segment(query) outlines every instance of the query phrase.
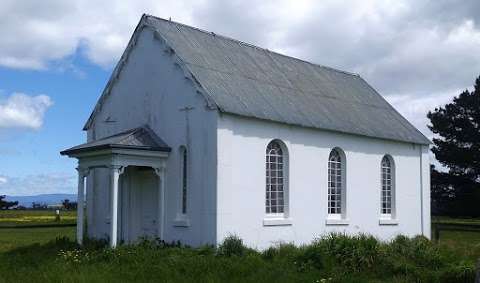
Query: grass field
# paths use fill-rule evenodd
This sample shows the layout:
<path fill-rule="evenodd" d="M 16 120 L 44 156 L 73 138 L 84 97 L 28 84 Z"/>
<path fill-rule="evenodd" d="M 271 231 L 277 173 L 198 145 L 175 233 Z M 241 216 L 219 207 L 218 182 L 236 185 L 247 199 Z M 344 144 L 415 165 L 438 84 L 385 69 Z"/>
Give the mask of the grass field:
<path fill-rule="evenodd" d="M 81 249 L 74 243 L 75 227 L 51 227 L 47 228 L 17 228 L 0 229 L 0 282 L 257 282 L 450 282 L 473 282 L 475 261 L 480 257 L 480 233 L 443 231 L 439 244 L 435 244 L 422 238 L 411 239 L 397 238 L 393 243 L 385 244 L 367 236 L 354 238 L 338 235 L 323 239 L 314 244 L 300 248 L 289 245 L 283 245 L 263 252 L 259 252 L 243 247 L 238 240 L 232 239 L 219 248 L 205 247 L 195 249 L 184 247 L 175 247 L 147 242 L 137 246 L 122 246 L 114 250 L 104 247 L 102 243 L 90 241 Z M 29 212 L 27 216 L 20 213 L 19 217 L 35 217 L 35 212 Z M 39 217 L 39 222 L 43 222 L 43 218 Z M 23 221 L 18 221 L 22 226 Z"/>
<path fill-rule="evenodd" d="M 76 211 L 60 211 L 60 222 L 56 222 L 55 211 L 51 210 L 0 210 L 0 227 L 4 227 L 6 226 L 11 227 L 25 225 L 25 226 L 32 225 L 39 225 L 46 224 L 44 225 L 67 224 L 74 224 L 76 221 Z"/>

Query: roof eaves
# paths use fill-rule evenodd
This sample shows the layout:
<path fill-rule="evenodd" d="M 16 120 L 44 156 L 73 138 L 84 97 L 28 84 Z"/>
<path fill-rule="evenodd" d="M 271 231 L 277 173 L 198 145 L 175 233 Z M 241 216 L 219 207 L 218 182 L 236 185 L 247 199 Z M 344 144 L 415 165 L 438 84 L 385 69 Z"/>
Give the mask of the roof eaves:
<path fill-rule="evenodd" d="M 333 133 L 337 133 L 355 136 L 362 137 L 370 138 L 372 139 L 389 141 L 396 142 L 412 144 L 428 145 L 432 142 L 422 142 L 391 137 L 381 137 L 372 135 L 357 133 L 353 133 L 348 131 L 344 131 L 336 129 L 322 128 L 302 124 L 285 122 L 280 122 L 276 120 L 260 117 L 253 116 L 249 116 L 242 114 L 223 111 L 219 111 L 223 114 L 225 114 L 244 118 L 271 122 L 275 123 L 282 124 L 309 129 L 317 131 L 324 131 Z"/>
<path fill-rule="evenodd" d="M 378 93 L 376 89 L 367 82 L 363 77 L 359 76 L 358 76 L 366 85 L 368 87 L 377 95 L 382 99 L 385 101 L 389 108 L 395 112 L 398 116 L 393 118 L 398 119 L 398 117 L 404 121 L 399 121 L 399 124 L 403 126 L 404 128 L 403 122 L 405 122 L 409 124 L 419 135 L 423 140 L 423 141 L 418 140 L 412 143 L 427 145 L 433 144 L 432 143 L 432 141 L 423 134 L 418 128 L 413 125 L 390 104 L 383 96 Z"/>
<path fill-rule="evenodd" d="M 152 151 L 171 152 L 171 148 L 169 147 L 160 147 L 138 146 L 129 145 L 109 144 L 103 144 L 101 145 L 96 146 L 81 148 L 74 148 L 65 150 L 60 152 L 61 155 L 69 155 L 89 152 L 102 150 L 109 149 L 118 149 L 137 150 Z"/>

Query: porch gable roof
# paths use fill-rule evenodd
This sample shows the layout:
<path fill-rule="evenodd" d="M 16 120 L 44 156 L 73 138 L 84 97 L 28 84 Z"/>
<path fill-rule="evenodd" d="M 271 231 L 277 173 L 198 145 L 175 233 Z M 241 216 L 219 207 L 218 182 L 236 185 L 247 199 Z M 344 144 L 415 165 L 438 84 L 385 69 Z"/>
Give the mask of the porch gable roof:
<path fill-rule="evenodd" d="M 83 153 L 105 149 L 130 149 L 151 151 L 170 152 L 171 148 L 147 126 L 144 126 L 132 129 L 107 137 L 97 140 L 78 145 L 60 152 L 61 155 L 66 155 L 68 156 L 74 154 Z"/>

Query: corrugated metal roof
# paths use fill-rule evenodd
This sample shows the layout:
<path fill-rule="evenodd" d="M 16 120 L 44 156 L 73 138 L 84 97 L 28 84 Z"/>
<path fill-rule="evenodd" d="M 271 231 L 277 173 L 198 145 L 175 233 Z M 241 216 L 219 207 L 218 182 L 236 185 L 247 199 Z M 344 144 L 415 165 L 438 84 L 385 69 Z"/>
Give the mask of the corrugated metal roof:
<path fill-rule="evenodd" d="M 267 50 L 232 39 L 174 22 L 146 15 L 144 24 L 154 28 L 157 32 L 173 50 L 203 89 L 209 100 L 214 102 L 220 111 L 245 116 L 314 128 L 336 131 L 372 137 L 429 145 L 430 141 L 403 117 L 380 95 L 358 75 L 314 64 Z"/>
<path fill-rule="evenodd" d="M 97 140 L 82 144 L 68 149 L 61 152 L 61 155 L 66 155 L 103 149 L 115 148 L 157 151 L 171 152 L 171 148 L 148 127 L 142 127 L 136 128 Z"/>

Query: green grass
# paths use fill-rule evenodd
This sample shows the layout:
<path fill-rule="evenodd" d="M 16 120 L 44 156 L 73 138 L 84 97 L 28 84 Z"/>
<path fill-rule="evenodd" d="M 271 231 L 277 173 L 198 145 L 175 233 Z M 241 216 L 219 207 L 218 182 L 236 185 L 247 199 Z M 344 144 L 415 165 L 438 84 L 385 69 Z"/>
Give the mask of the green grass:
<path fill-rule="evenodd" d="M 217 249 L 211 247 L 191 248 L 165 245 L 151 242 L 145 242 L 136 246 L 121 246 L 114 250 L 105 247 L 100 243 L 91 241 L 80 249 L 73 241 L 73 228 L 36 228 L 34 229 L 17 229 L 24 233 L 28 230 L 33 235 L 40 234 L 39 243 L 32 244 L 32 240 L 13 231 L 10 237 L 17 247 L 7 246 L 2 241 L 0 255 L 0 282 L 176 282 L 381 282 L 471 282 L 474 275 L 474 261 L 464 257 L 459 258 L 452 255 L 448 249 L 441 248 L 421 237 L 413 239 L 401 237 L 388 244 L 378 242 L 375 238 L 363 235 L 352 237 L 341 235 L 331 235 L 321 239 L 308 246 L 301 247 L 285 244 L 260 252 L 246 248 L 239 239 L 231 238 Z M 47 241 L 48 236 L 53 237 L 64 233 L 66 237 L 51 241 Z"/>
<path fill-rule="evenodd" d="M 458 257 L 464 257 L 473 260 L 480 257 L 480 232 L 457 231 L 443 230 L 440 233 L 440 237 L 438 245 L 449 250 L 454 255 Z M 480 225 L 480 219 L 476 218 L 461 218 L 439 217 L 432 217 L 432 223 L 459 224 L 476 224 Z"/>
<path fill-rule="evenodd" d="M 31 225 L 44 225 L 67 224 L 76 224 L 76 211 L 60 211 L 60 222 L 56 222 L 55 211 L 51 210 L 0 210 L 0 227 L 28 226 Z"/>
<path fill-rule="evenodd" d="M 432 222 L 434 223 L 438 223 L 457 224 L 480 224 L 480 219 L 478 218 L 455 218 L 443 216 L 433 216 L 432 218 Z"/>
<path fill-rule="evenodd" d="M 473 282 L 475 261 L 480 257 L 480 233 L 442 231 L 440 243 L 436 244 L 421 237 L 411 239 L 400 236 L 390 243 L 379 242 L 373 237 L 362 235 L 352 237 L 341 235 L 332 235 L 322 238 L 307 246 L 297 247 L 285 243 L 262 252 L 246 248 L 239 238 L 231 238 L 217 249 L 210 247 L 192 248 L 167 245 L 155 242 L 145 242 L 135 246 L 121 246 L 114 250 L 107 248 L 102 242 L 88 241 L 82 249 L 74 243 L 75 227 L 42 228 L 0 229 L 0 282 L 256 282 L 449 282 Z"/>
<path fill-rule="evenodd" d="M 0 253 L 4 253 L 20 248 L 33 245 L 42 245 L 54 240 L 58 237 L 67 237 L 73 240 L 75 235 L 75 227 L 51 227 L 47 228 L 24 228 L 20 229 L 16 228 L 0 229 Z"/>
<path fill-rule="evenodd" d="M 452 252 L 455 256 L 466 258 L 473 260 L 480 258 L 480 232 L 456 231 L 442 231 L 438 245 L 443 248 L 447 249 Z"/>

